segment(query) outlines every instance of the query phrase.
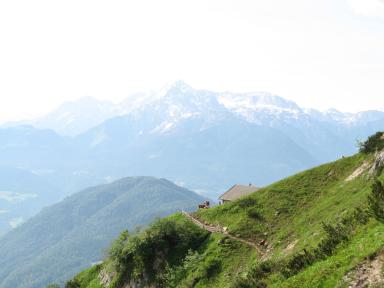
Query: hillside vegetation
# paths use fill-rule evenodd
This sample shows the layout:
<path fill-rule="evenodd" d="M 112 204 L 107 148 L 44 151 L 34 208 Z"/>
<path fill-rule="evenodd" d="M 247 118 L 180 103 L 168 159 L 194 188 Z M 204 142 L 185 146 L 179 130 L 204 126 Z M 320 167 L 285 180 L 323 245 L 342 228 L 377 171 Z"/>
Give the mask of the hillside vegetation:
<path fill-rule="evenodd" d="M 192 216 L 207 225 L 225 227 L 231 237 L 223 233 L 208 233 L 182 214 L 177 214 L 154 223 L 149 229 L 136 234 L 124 232 L 110 249 L 109 256 L 103 263 L 83 272 L 67 283 L 67 287 L 93 288 L 98 287 L 120 288 L 125 287 L 228 287 L 232 288 L 251 287 L 383 287 L 384 281 L 382 274 L 384 253 L 384 194 L 382 168 L 384 161 L 384 153 L 372 148 L 367 151 L 312 169 L 273 184 L 235 202 L 195 212 Z M 258 249 L 236 240 L 234 236 L 258 244 Z M 380 141 L 374 145 L 381 145 L 383 140 L 381 135 Z"/>

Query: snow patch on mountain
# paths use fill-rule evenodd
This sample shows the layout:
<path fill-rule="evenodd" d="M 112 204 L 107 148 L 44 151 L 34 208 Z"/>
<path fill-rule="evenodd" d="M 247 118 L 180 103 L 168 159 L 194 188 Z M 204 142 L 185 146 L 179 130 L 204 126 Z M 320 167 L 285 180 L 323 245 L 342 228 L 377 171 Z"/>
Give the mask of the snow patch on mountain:
<path fill-rule="evenodd" d="M 92 141 L 90 146 L 93 147 L 97 146 L 108 140 L 109 137 L 108 136 L 104 130 L 103 128 L 101 131 L 100 129 L 94 137 L 93 141 Z"/>
<path fill-rule="evenodd" d="M 231 93 L 222 93 L 218 95 L 218 101 L 230 111 L 235 113 L 241 116 L 248 121 L 261 124 L 266 116 L 271 116 L 277 118 L 290 117 L 288 118 L 298 119 L 302 111 L 294 102 L 286 100 L 278 96 L 265 92 L 245 93 L 241 94 Z"/>
<path fill-rule="evenodd" d="M 151 132 L 152 133 L 158 133 L 160 134 L 165 133 L 175 126 L 175 123 L 170 122 L 166 121 L 164 121 L 158 126 L 154 128 Z"/>

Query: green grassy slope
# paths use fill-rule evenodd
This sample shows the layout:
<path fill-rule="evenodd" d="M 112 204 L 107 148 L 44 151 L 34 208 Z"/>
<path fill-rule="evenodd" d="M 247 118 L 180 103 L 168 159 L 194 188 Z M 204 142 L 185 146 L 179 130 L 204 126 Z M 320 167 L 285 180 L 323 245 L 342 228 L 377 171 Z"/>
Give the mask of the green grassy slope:
<path fill-rule="evenodd" d="M 335 221 L 354 207 L 358 207 L 365 198 L 370 189 L 370 183 L 363 177 L 348 182 L 344 181 L 351 173 L 365 161 L 365 157 L 361 155 L 344 159 L 309 170 L 276 183 L 236 202 L 208 210 L 202 210 L 196 213 L 198 217 L 208 222 L 228 227 L 231 232 L 256 241 L 266 238 L 274 248 L 274 254 L 279 254 L 288 244 L 301 239 L 296 245 L 296 250 L 306 246 L 316 244 L 321 237 L 318 233 L 321 228 L 321 223 Z M 262 219 L 252 217 L 253 210 L 259 213 Z M 265 238 L 264 233 L 269 233 Z"/>
<path fill-rule="evenodd" d="M 367 208 L 367 198 L 370 193 L 373 180 L 366 171 L 350 181 L 345 180 L 365 163 L 373 163 L 374 154 L 358 154 L 304 172 L 271 185 L 232 203 L 205 210 L 195 211 L 194 216 L 207 223 L 228 228 L 230 234 L 258 243 L 263 239 L 267 243 L 262 248 L 265 254 L 261 257 L 255 249 L 221 234 L 209 234 L 202 242 L 171 264 L 166 256 L 163 260 L 165 269 L 160 269 L 156 272 L 158 278 L 164 280 L 147 283 L 154 283 L 159 287 L 347 287 L 347 283 L 343 279 L 345 275 L 360 263 L 380 251 L 384 245 L 384 225 L 369 215 Z M 100 268 L 114 267 L 114 258 L 110 257 Z M 127 274 L 126 282 L 136 277 Z M 84 284 L 78 287 L 98 287 Z M 182 219 L 183 215 L 175 215 L 177 219 Z M 168 218 L 171 223 L 176 219 Z"/>

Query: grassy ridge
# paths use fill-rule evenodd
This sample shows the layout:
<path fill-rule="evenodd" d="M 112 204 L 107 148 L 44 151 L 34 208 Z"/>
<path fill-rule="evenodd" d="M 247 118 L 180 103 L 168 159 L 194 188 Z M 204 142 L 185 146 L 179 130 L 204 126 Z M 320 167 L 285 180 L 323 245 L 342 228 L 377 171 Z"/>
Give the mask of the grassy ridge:
<path fill-rule="evenodd" d="M 367 177 L 366 173 L 350 181 L 345 181 L 353 172 L 367 161 L 373 161 L 373 155 L 358 154 L 301 173 L 278 182 L 232 203 L 205 210 L 196 211 L 195 216 L 208 223 L 228 227 L 231 234 L 257 242 L 261 240 L 267 240 L 267 258 L 261 259 L 253 248 L 219 234 L 209 234 L 205 240 L 172 263 L 171 258 L 164 258 L 164 269 L 158 272 L 158 279 L 153 282 L 160 287 L 344 287 L 343 276 L 360 262 L 382 249 L 384 242 L 384 225 L 371 218 L 366 221 L 353 220 L 353 218 L 366 217 L 367 197 L 371 190 L 372 178 Z M 316 257 L 293 273 L 285 273 L 293 259 L 306 259 Z M 319 247 L 335 243 L 330 252 L 319 254 L 319 248 Z M 169 218 L 171 222 L 183 216 L 177 214 L 176 218 Z M 81 285 L 80 287 L 98 287 Z M 330 228 L 326 231 L 325 224 Z"/>
<path fill-rule="evenodd" d="M 346 183 L 345 179 L 365 161 L 365 157 L 359 154 L 353 157 L 347 158 L 309 170 L 276 183 L 238 201 L 209 210 L 202 210 L 196 213 L 198 217 L 208 222 L 228 227 L 233 234 L 238 234 L 244 237 L 259 240 L 265 238 L 264 233 L 268 234 L 267 240 L 276 248 L 283 247 L 300 238 L 306 240 L 302 245 L 317 244 L 319 237 L 318 232 L 321 228 L 321 222 L 334 222 L 353 207 L 358 207 L 362 198 L 369 193 L 370 184 L 365 178 L 359 178 Z M 256 208 L 262 219 L 251 217 L 248 212 Z M 249 208 L 246 202 L 251 203 Z"/>

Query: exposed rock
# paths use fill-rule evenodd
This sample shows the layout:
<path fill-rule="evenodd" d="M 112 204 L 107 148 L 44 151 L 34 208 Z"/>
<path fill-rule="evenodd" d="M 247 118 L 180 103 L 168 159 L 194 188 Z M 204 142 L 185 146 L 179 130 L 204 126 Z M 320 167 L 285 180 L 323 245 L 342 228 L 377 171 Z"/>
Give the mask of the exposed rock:
<path fill-rule="evenodd" d="M 382 151 L 377 154 L 374 162 L 369 172 L 371 176 L 379 176 L 381 173 L 384 167 L 384 151 Z"/>
<path fill-rule="evenodd" d="M 354 288 L 377 287 L 384 287 L 384 280 L 382 272 L 384 264 L 384 253 L 382 252 L 372 260 L 365 261 L 359 265 L 352 271 L 347 274 L 343 279 L 347 286 L 347 287 Z"/>
<path fill-rule="evenodd" d="M 345 181 L 351 181 L 360 176 L 367 171 L 368 171 L 368 175 L 371 176 L 376 177 L 380 175 L 384 167 L 384 150 L 378 153 L 377 153 L 373 162 L 371 161 L 366 161 L 360 166 L 350 175 L 347 177 Z"/>
<path fill-rule="evenodd" d="M 282 251 L 286 254 L 287 254 L 291 252 L 294 248 L 298 242 L 298 240 L 294 240 L 293 242 L 289 243 L 287 247 Z"/>
<path fill-rule="evenodd" d="M 109 286 L 111 283 L 116 274 L 116 273 L 113 272 L 109 273 L 104 269 L 102 269 L 99 274 L 99 276 L 100 284 L 104 287 L 109 287 Z"/>
<path fill-rule="evenodd" d="M 144 277 L 142 277 L 138 279 L 132 279 L 126 282 L 122 288 L 150 288 L 155 287 L 147 284 L 148 277 L 142 276 Z M 112 282 L 112 281 L 116 275 L 116 273 L 114 272 L 108 272 L 104 269 L 102 269 L 99 274 L 100 283 L 103 287 L 108 288 Z"/>
<path fill-rule="evenodd" d="M 365 171 L 369 169 L 370 163 L 371 162 L 365 161 L 362 165 L 357 168 L 352 174 L 347 177 L 345 181 L 351 181 L 363 174 Z"/>

